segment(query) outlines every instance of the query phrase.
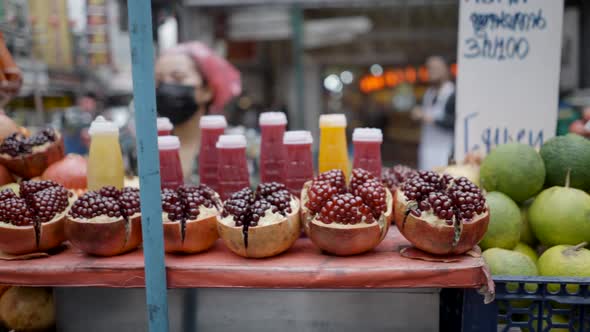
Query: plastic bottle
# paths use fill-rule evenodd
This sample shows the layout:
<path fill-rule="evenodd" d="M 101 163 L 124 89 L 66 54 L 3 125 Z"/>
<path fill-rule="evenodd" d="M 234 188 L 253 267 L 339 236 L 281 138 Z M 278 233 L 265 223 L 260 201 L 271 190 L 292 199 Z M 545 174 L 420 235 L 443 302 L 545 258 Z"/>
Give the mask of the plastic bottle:
<path fill-rule="evenodd" d="M 89 131 L 91 138 L 91 142 L 89 152 L 87 175 L 88 190 L 96 190 L 106 186 L 113 186 L 117 188 L 122 188 L 124 183 L 124 168 L 121 149 L 119 141 L 119 128 L 112 122 L 105 120 L 102 116 L 98 116 L 91 124 Z"/>
<path fill-rule="evenodd" d="M 216 191 L 219 191 L 218 182 L 218 170 L 218 151 L 216 147 L 216 144 L 219 138 L 224 132 L 227 125 L 227 121 L 223 115 L 205 115 L 200 118 L 200 131 L 201 135 L 200 144 L 200 151 L 198 157 L 198 166 L 200 181 L 201 184 L 207 185 Z"/>
<path fill-rule="evenodd" d="M 347 176 L 349 172 L 349 164 L 347 148 L 346 133 L 346 128 L 347 122 L 344 114 L 328 114 L 326 115 L 320 115 L 319 121 L 320 133 L 320 140 L 318 168 L 320 173 L 333 169 L 341 169 Z"/>
<path fill-rule="evenodd" d="M 183 174 L 179 154 L 180 142 L 177 136 L 158 136 L 158 143 L 160 166 L 161 188 L 164 189 L 166 188 L 175 190 L 183 184 Z"/>
<path fill-rule="evenodd" d="M 250 186 L 246 155 L 246 139 L 244 135 L 221 135 L 216 145 L 218 153 L 218 184 L 219 190 L 218 192 L 222 199 L 227 199 L 231 194 L 244 188 Z"/>
<path fill-rule="evenodd" d="M 283 144 L 283 138 L 287 123 L 287 119 L 284 113 L 280 112 L 265 112 L 260 114 L 259 123 L 261 130 L 260 168 L 260 176 L 261 182 L 276 182 L 283 183 L 283 176 L 282 172 L 284 167 L 285 157 L 285 148 Z"/>
<path fill-rule="evenodd" d="M 283 175 L 284 173 L 285 184 L 291 193 L 297 197 L 300 196 L 303 185 L 308 181 L 312 179 L 314 175 L 313 171 L 312 148 L 313 139 L 311 133 L 308 131 L 285 131 L 283 142 L 286 150 L 286 155 Z"/>
<path fill-rule="evenodd" d="M 158 117 L 157 120 L 157 124 L 158 136 L 163 136 L 172 135 L 173 126 L 169 119 L 166 117 Z"/>
<path fill-rule="evenodd" d="M 353 139 L 354 151 L 353 168 L 362 168 L 368 171 L 376 177 L 380 179 L 381 177 L 382 166 L 381 151 L 381 146 L 383 139 L 382 130 L 375 128 L 356 128 L 353 132 Z"/>

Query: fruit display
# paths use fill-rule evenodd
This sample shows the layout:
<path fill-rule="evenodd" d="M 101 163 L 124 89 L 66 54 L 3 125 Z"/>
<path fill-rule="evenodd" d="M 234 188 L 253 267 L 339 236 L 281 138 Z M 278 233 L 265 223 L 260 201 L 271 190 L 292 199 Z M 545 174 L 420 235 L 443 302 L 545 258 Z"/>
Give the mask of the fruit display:
<path fill-rule="evenodd" d="M 302 193 L 302 214 L 304 230 L 314 244 L 327 253 L 344 256 L 359 254 L 373 249 L 382 241 L 388 231 L 392 216 L 393 198 L 391 192 L 375 177 L 365 169 L 353 169 L 350 183 L 347 187 L 344 173 L 340 170 L 332 170 L 322 173 L 306 184 Z"/>
<path fill-rule="evenodd" d="M 41 176 L 42 180 L 51 180 L 60 184 L 69 189 L 87 189 L 87 160 L 82 156 L 75 154 L 68 154 L 66 157 L 52 164 L 45 170 Z"/>
<path fill-rule="evenodd" d="M 285 185 L 274 182 L 260 184 L 254 193 L 250 188 L 245 188 L 232 194 L 223 204 L 222 214 L 217 219 L 217 227 L 219 235 L 227 247 L 234 253 L 244 257 L 259 258 L 275 256 L 289 249 L 300 235 L 301 227 L 299 215 L 300 205 L 299 200 L 290 194 Z"/>
<path fill-rule="evenodd" d="M 590 277 L 590 250 L 583 248 L 589 243 L 583 242 L 574 246 L 564 245 L 559 245 L 552 247 L 547 250 L 539 257 L 538 264 L 540 275 L 545 276 L 555 276 L 578 277 L 586 278 Z M 568 285 L 567 288 L 570 293 L 576 293 L 579 287 L 572 285 Z M 549 284 L 549 289 L 554 292 L 559 290 L 558 285 Z"/>
<path fill-rule="evenodd" d="M 496 191 L 504 193 L 517 203 L 522 203 L 537 194 L 543 187 L 546 173 L 544 164 L 542 159 L 535 149 L 527 145 L 518 143 L 509 143 L 497 147 L 482 161 L 480 172 L 481 183 L 484 189 L 488 191 Z"/>
<path fill-rule="evenodd" d="M 490 268 L 491 273 L 494 275 L 503 275 L 526 276 L 536 276 L 540 274 L 535 263 L 529 256 L 517 251 L 498 248 L 491 248 L 484 251 L 482 255 Z"/>
<path fill-rule="evenodd" d="M 36 252 L 42 252 L 57 247 L 65 240 L 64 231 L 64 222 L 72 201 L 75 199 L 75 195 L 57 183 L 50 181 L 24 181 L 20 183 L 18 193 L 9 188 L 0 191 L 0 251 L 9 254 L 18 255 Z"/>
<path fill-rule="evenodd" d="M 521 214 L 519 206 L 507 196 L 499 192 L 491 192 L 486 195 L 486 199 L 490 210 L 490 220 L 486 234 L 480 243 L 483 250 L 494 247 L 508 249 L 513 249 L 520 240 L 521 218 Z"/>
<path fill-rule="evenodd" d="M 556 186 L 564 186 L 568 172 L 569 172 L 569 186 L 586 191 L 590 190 L 590 140 L 578 135 L 572 134 L 555 137 L 547 141 L 541 148 L 540 153 L 545 165 L 546 171 L 545 187 Z"/>
<path fill-rule="evenodd" d="M 63 138 L 59 132 L 51 128 L 46 128 L 34 135 L 28 137 L 19 132 L 13 133 L 4 139 L 0 145 L 0 163 L 13 173 L 23 178 L 28 179 L 39 176 L 43 173 L 48 166 L 60 160 L 64 157 L 64 147 Z"/>
<path fill-rule="evenodd" d="M 219 195 L 206 185 L 182 185 L 177 190 L 165 189 L 162 192 L 163 227 L 165 251 L 171 253 L 197 253 L 208 249 L 213 246 L 218 237 L 216 221 L 221 209 L 221 201 Z"/>
<path fill-rule="evenodd" d="M 65 224 L 65 235 L 72 245 L 89 254 L 100 256 L 112 256 L 127 252 L 136 248 L 140 245 L 142 236 L 141 231 L 141 218 L 139 196 L 139 189 L 126 187 L 121 190 L 108 186 L 96 191 L 90 191 L 79 197 L 73 204 L 67 216 Z"/>
<path fill-rule="evenodd" d="M 433 254 L 460 254 L 472 249 L 483 237 L 487 230 L 490 217 L 489 209 L 482 191 L 474 184 L 465 177 L 454 178 L 447 174 L 441 175 L 431 171 L 419 171 L 418 175 L 406 181 L 395 193 L 394 220 L 400 232 L 415 246 L 420 249 Z"/>
<path fill-rule="evenodd" d="M 527 256 L 536 264 L 538 260 L 538 256 L 535 250 L 526 244 L 521 242 L 519 242 L 512 250 L 523 254 Z"/>
<path fill-rule="evenodd" d="M 541 192 L 535 199 L 529 209 L 528 214 L 530 225 L 537 239 L 543 244 L 550 246 L 562 244 L 576 245 L 581 242 L 590 240 L 590 195 L 581 190 L 567 187 L 567 182 L 565 187 L 557 186 L 552 187 Z"/>
<path fill-rule="evenodd" d="M 472 163 L 468 163 L 464 164 L 458 164 L 450 165 L 439 170 L 439 173 L 443 174 L 447 174 L 456 177 L 465 177 L 476 185 L 480 187 L 480 168 L 478 164 Z"/>
<path fill-rule="evenodd" d="M 530 200 L 520 205 L 521 215 L 520 241 L 530 246 L 534 246 L 538 242 L 534 234 L 530 225 L 528 214 L 529 208 L 533 200 Z"/>
<path fill-rule="evenodd" d="M 382 171 L 382 181 L 385 186 L 393 193 L 396 191 L 403 181 L 417 174 L 417 171 L 407 166 L 403 165 L 396 165 L 392 167 L 384 167 Z"/>
<path fill-rule="evenodd" d="M 11 331 L 42 331 L 54 329 L 56 321 L 56 313 L 52 290 L 47 288 L 35 287 L 10 287 L 5 293 L 0 296 L 0 325 L 4 325 Z"/>

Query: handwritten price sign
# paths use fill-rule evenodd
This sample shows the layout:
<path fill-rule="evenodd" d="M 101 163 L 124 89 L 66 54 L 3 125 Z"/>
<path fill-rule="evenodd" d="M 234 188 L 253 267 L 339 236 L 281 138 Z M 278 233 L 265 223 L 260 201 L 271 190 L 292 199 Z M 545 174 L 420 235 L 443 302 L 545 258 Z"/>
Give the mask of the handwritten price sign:
<path fill-rule="evenodd" d="M 555 134 L 556 129 L 558 102 L 558 92 L 563 14 L 563 0 L 464 0 L 460 2 L 458 60 L 457 95 L 457 114 L 455 128 L 455 154 L 457 160 L 463 160 L 466 153 L 475 152 L 485 155 L 496 145 L 511 142 L 519 142 L 538 147 Z"/>

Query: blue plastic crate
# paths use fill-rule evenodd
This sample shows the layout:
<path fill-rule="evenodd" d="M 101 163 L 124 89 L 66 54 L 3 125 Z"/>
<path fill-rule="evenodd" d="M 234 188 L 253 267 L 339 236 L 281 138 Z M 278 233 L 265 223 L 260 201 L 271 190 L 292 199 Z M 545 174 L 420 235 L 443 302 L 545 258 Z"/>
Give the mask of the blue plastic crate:
<path fill-rule="evenodd" d="M 484 332 L 501 331 L 517 331 L 521 330 L 533 332 L 563 331 L 590 332 L 590 278 L 527 277 L 501 276 L 495 276 L 496 292 L 495 300 L 489 304 L 484 304 L 483 297 L 474 290 L 467 290 L 463 291 L 461 326 L 461 331 L 480 331 Z M 447 330 L 442 327 L 440 331 Z"/>

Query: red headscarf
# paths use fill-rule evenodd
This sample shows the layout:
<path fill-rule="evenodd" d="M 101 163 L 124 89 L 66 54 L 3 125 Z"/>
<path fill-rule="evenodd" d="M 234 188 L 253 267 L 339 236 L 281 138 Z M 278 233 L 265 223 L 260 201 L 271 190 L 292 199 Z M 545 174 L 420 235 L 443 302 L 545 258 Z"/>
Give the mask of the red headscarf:
<path fill-rule="evenodd" d="M 181 44 L 166 50 L 164 53 L 179 53 L 188 55 L 194 61 L 212 90 L 214 95 L 210 111 L 212 113 L 221 113 L 226 103 L 241 93 L 241 80 L 239 71 L 234 66 L 224 59 L 216 54 L 208 47 L 200 42 L 195 41 Z"/>

